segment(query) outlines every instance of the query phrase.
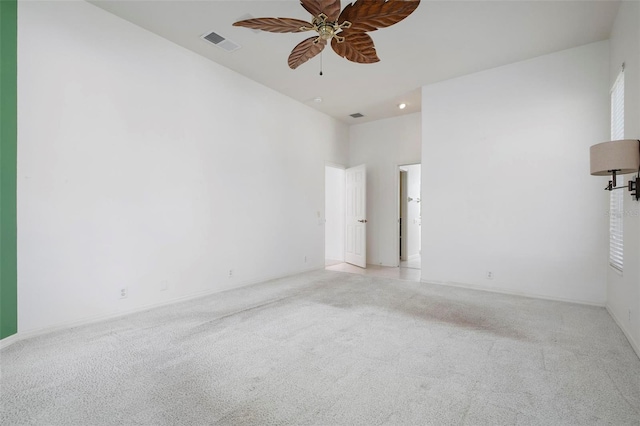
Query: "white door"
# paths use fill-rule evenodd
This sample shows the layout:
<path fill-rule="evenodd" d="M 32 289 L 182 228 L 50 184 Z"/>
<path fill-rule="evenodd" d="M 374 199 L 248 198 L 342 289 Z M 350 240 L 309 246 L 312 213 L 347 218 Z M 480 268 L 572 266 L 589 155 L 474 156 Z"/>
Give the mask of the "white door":
<path fill-rule="evenodd" d="M 345 261 L 366 269 L 366 165 L 360 165 L 346 170 L 346 236 Z"/>

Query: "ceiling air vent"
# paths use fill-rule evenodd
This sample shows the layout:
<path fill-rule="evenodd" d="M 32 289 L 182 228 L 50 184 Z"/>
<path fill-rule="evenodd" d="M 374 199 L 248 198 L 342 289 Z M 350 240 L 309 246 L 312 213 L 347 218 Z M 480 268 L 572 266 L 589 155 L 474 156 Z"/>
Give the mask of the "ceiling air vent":
<path fill-rule="evenodd" d="M 241 46 L 220 35 L 215 32 L 210 32 L 209 34 L 201 36 L 203 39 L 219 47 L 228 52 L 232 52 L 239 49 Z"/>
<path fill-rule="evenodd" d="M 349 115 L 353 118 L 359 118 L 364 117 L 364 115 L 360 113 L 353 113 L 355 114 L 351 114 Z"/>

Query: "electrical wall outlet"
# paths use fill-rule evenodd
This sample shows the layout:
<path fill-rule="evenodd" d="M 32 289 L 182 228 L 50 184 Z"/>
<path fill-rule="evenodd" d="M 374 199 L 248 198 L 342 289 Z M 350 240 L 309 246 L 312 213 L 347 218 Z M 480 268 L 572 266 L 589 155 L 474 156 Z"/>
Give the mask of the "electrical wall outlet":
<path fill-rule="evenodd" d="M 122 299 L 127 298 L 128 296 L 128 288 L 126 287 L 121 287 L 119 291 L 119 298 Z"/>
<path fill-rule="evenodd" d="M 162 280 L 160 283 L 160 291 L 164 291 L 168 290 L 168 280 Z"/>
<path fill-rule="evenodd" d="M 228 277 L 230 278 L 233 277 L 233 269 L 230 269 L 228 273 Z"/>
<path fill-rule="evenodd" d="M 307 261 L 307 257 L 305 254 L 304 259 L 305 264 Z"/>
<path fill-rule="evenodd" d="M 486 274 L 486 278 L 489 279 L 493 279 L 493 272 L 491 271 L 487 271 Z"/>

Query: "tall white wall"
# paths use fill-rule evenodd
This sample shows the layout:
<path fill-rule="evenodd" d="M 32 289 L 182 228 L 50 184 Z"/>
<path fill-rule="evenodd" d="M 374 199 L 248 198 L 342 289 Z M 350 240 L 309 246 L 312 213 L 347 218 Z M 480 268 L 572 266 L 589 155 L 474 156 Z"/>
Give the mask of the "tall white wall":
<path fill-rule="evenodd" d="M 346 200 L 345 185 L 345 170 L 340 168 L 326 166 L 325 185 L 325 259 L 344 261 L 345 257 L 345 204 Z"/>
<path fill-rule="evenodd" d="M 398 165 L 420 163 L 421 119 L 420 112 L 408 115 L 350 126 L 349 159 L 351 166 L 367 164 L 367 263 L 386 266 L 399 266 L 398 222 L 399 178 Z"/>
<path fill-rule="evenodd" d="M 18 237 L 18 291 L 19 333 L 27 333 L 81 321 L 126 312 L 199 294 L 213 292 L 264 279 L 324 267 L 324 162 L 347 164 L 347 126 L 84 2 L 19 2 L 19 42 Z M 120 287 L 128 287 L 128 298 L 118 299 Z"/>
<path fill-rule="evenodd" d="M 622 276 L 612 268 L 607 269 L 607 307 L 634 346 L 636 352 L 640 355 L 640 203 L 633 200 L 626 192 L 623 199 L 624 205 L 624 270 Z M 609 85 L 612 86 L 621 68 L 621 64 L 625 62 L 625 138 L 640 139 L 640 30 L 638 26 L 640 19 L 640 3 L 626 1 L 621 4 L 610 39 L 610 62 Z M 610 206 L 606 201 L 598 204 L 599 211 L 606 212 Z M 625 184 L 633 175 L 626 175 L 623 180 Z M 607 178 L 601 178 L 602 183 L 606 184 Z"/>
<path fill-rule="evenodd" d="M 422 280 L 468 286 L 512 293 L 604 305 L 606 297 L 607 253 L 607 225 L 603 207 L 607 198 L 600 181 L 589 175 L 589 146 L 608 138 L 609 87 L 608 42 L 599 42 L 424 87 L 422 101 L 422 192 L 425 203 L 422 212 Z M 488 271 L 493 272 L 493 279 L 485 278 Z"/>

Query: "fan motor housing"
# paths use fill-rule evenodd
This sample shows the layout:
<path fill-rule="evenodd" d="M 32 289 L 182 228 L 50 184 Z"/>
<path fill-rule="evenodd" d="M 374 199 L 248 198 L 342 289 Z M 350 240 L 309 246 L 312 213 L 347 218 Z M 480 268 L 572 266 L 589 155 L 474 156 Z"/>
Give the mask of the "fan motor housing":
<path fill-rule="evenodd" d="M 323 40 L 327 40 L 327 41 L 333 38 L 335 34 L 335 28 L 330 24 L 325 24 L 318 27 L 318 32 L 320 36 Z"/>

